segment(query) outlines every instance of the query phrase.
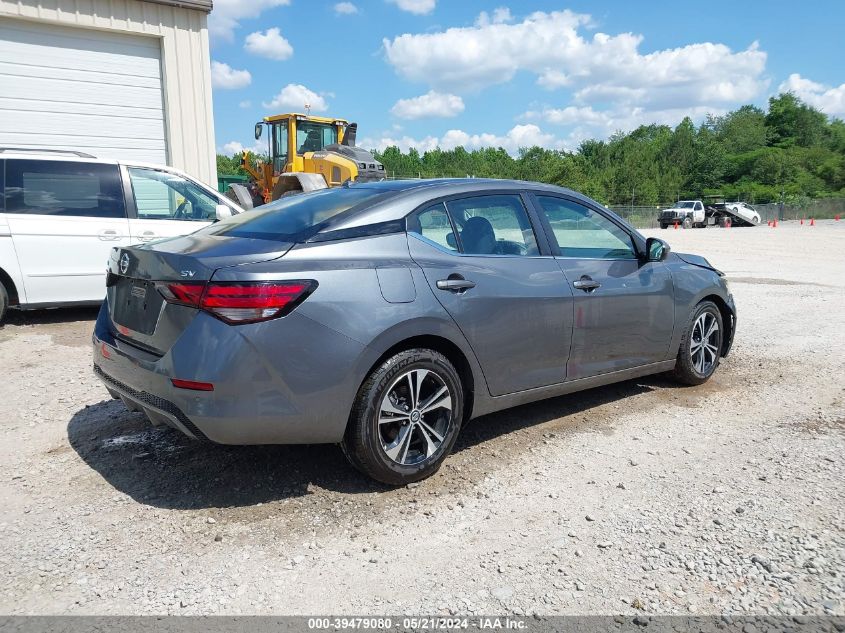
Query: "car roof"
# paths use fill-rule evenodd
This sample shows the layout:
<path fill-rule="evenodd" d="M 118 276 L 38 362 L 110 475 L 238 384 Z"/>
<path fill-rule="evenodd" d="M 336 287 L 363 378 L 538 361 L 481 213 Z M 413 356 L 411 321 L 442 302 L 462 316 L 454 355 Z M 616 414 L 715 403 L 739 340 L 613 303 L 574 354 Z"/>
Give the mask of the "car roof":
<path fill-rule="evenodd" d="M 326 227 L 327 231 L 340 230 L 401 219 L 420 206 L 440 198 L 456 195 L 502 191 L 528 190 L 536 192 L 544 192 L 568 196 L 589 205 L 602 207 L 602 205 L 575 191 L 554 185 L 528 181 L 482 178 L 442 178 L 435 179 L 391 180 L 345 184 L 344 187 L 380 191 L 386 194 L 376 199 L 373 204 L 364 206 L 351 213 L 338 216 L 337 221 Z"/>

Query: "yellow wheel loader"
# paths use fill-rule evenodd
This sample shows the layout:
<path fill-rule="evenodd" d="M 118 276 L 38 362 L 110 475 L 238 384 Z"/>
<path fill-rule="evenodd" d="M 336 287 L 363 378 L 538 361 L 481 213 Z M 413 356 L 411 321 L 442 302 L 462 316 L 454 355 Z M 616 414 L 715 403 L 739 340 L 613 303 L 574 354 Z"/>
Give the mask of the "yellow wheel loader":
<path fill-rule="evenodd" d="M 357 124 L 340 119 L 290 113 L 266 117 L 255 125 L 255 138 L 260 141 L 267 127 L 269 161 L 253 161 L 251 152 L 244 151 L 241 158 L 241 167 L 252 177 L 249 184 L 231 184 L 225 194 L 246 209 L 252 208 L 286 196 L 340 185 L 349 180 L 362 182 L 385 179 L 384 166 L 376 160 L 370 152 L 355 146 Z"/>

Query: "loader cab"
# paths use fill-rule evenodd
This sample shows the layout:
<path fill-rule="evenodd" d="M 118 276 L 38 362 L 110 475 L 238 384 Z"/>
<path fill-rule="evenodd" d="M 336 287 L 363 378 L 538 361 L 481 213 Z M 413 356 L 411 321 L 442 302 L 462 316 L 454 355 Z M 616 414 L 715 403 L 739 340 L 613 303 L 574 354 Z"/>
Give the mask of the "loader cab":
<path fill-rule="evenodd" d="M 287 172 L 300 172 L 306 170 L 303 157 L 305 153 L 323 151 L 328 146 L 341 143 L 348 124 L 345 120 L 291 113 L 268 117 L 255 125 L 256 139 L 260 139 L 264 132 L 263 128 L 267 127 L 269 132 L 268 147 L 274 176 Z"/>

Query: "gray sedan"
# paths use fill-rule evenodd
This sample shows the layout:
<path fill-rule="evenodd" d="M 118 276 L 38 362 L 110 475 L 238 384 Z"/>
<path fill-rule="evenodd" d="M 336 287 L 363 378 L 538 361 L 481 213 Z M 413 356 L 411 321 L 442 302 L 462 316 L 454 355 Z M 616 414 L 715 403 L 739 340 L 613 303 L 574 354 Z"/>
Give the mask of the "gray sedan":
<path fill-rule="evenodd" d="M 112 251 L 106 297 L 93 336 L 95 370 L 112 395 L 158 424 L 167 424 L 194 438 L 222 444 L 301 443 L 340 443 L 351 464 L 371 477 L 396 486 L 434 474 L 449 452 L 467 420 L 509 407 L 650 374 L 668 372 L 683 384 L 706 382 L 731 347 L 736 321 L 735 304 L 721 273 L 699 256 L 671 253 L 665 241 L 645 237 L 601 205 L 571 190 L 529 182 L 463 179 L 362 183 L 287 198 L 181 237 Z"/>

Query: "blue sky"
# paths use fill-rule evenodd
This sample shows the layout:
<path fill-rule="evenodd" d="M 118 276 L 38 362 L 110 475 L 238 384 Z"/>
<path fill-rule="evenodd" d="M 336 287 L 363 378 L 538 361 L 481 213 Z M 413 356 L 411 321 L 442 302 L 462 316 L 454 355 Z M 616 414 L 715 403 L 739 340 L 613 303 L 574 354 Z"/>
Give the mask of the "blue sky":
<path fill-rule="evenodd" d="M 677 124 L 686 114 L 700 122 L 707 113 L 719 114 L 748 102 L 764 106 L 769 96 L 788 89 L 830 115 L 845 118 L 845 37 L 845 1 L 798 3 L 782 1 L 632 2 L 517 0 L 493 3 L 469 0 L 217 0 L 209 20 L 217 147 L 226 153 L 253 146 L 252 123 L 269 114 L 303 110 L 307 101 L 313 112 L 359 122 L 359 145 L 379 149 L 395 144 L 403 148 L 503 146 L 514 155 L 521 146 L 537 145 L 573 150 L 583 138 L 605 138 L 617 130 L 629 130 L 643 123 Z"/>

